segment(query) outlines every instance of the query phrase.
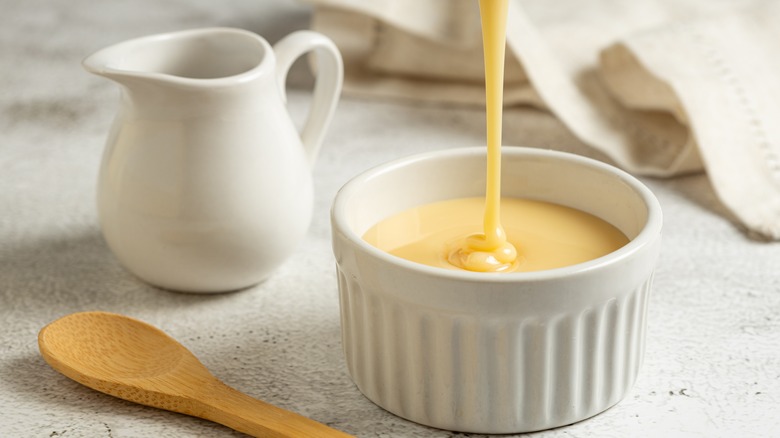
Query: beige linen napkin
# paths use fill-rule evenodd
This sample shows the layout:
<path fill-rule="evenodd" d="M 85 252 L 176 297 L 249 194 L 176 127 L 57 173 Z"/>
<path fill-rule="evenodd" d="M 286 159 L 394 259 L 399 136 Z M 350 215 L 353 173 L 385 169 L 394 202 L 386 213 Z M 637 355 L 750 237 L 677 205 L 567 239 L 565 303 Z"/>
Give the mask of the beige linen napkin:
<path fill-rule="evenodd" d="M 780 241 L 780 2 L 768 0 L 588 0 L 510 0 L 505 101 L 509 104 L 529 104 L 549 109 L 586 143 L 602 151 L 627 170 L 643 175 L 671 176 L 705 169 L 719 198 L 753 234 Z M 331 36 L 343 52 L 346 66 L 345 92 L 361 95 L 480 104 L 484 99 L 480 32 L 477 0 L 307 0 L 316 5 L 312 27 Z"/>

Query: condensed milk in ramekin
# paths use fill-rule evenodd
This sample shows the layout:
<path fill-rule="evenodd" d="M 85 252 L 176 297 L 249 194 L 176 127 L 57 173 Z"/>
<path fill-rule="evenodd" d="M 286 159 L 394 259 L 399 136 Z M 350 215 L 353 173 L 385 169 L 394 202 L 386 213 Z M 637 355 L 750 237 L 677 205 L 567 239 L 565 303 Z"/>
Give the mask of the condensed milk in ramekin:
<path fill-rule="evenodd" d="M 641 182 L 619 169 L 597 161 L 567 153 L 517 147 L 503 147 L 502 181 L 504 196 L 540 200 L 578 209 L 608 221 L 628 237 L 628 243 L 612 253 L 581 263 L 549 270 L 500 274 L 441 269 L 395 257 L 363 241 L 363 233 L 383 219 L 404 210 L 438 201 L 484 195 L 484 147 L 446 150 L 404 158 L 367 171 L 347 183 L 337 195 L 332 208 L 333 248 L 337 263 L 340 298 L 343 347 L 350 376 L 363 394 L 381 407 L 404 418 L 437 428 L 478 433 L 515 433 L 539 430 L 570 424 L 600 413 L 622 399 L 633 385 L 642 362 L 649 291 L 661 241 L 662 212 L 656 198 Z"/>

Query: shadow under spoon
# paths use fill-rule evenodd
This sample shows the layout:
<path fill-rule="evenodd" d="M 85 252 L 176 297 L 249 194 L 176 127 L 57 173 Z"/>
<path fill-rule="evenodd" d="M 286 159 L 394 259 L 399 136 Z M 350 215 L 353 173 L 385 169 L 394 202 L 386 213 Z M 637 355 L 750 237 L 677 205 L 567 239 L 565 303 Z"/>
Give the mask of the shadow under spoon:
<path fill-rule="evenodd" d="M 43 357 L 55 370 L 84 385 L 104 393 L 130 401 L 209 420 L 255 437 L 348 437 L 352 436 L 307 418 L 253 398 L 226 385 L 214 376 L 188 349 L 160 330 L 144 322 L 122 315 L 103 312 L 82 312 L 69 315 L 52 322 L 41 330 L 38 336 L 39 349 Z"/>

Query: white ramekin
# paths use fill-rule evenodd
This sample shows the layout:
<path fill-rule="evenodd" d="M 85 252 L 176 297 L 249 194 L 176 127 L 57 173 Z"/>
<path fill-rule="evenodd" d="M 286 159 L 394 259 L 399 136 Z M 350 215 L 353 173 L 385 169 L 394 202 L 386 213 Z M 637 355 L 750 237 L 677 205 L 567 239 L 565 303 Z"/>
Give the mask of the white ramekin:
<path fill-rule="evenodd" d="M 333 248 L 337 264 L 341 308 L 342 340 L 349 374 L 363 394 L 378 405 L 399 416 L 426 425 L 451 430 L 482 433 L 518 433 L 561 426 L 585 419 L 609 408 L 625 396 L 635 381 L 643 356 L 648 296 L 661 239 L 662 215 L 657 199 L 643 184 L 625 172 L 595 160 L 560 152 L 506 146 L 503 150 L 502 188 L 504 197 L 523 197 L 553 202 L 586 211 L 612 223 L 631 239 L 619 250 L 589 262 L 556 269 L 527 273 L 489 274 L 447 270 L 413 263 L 385 253 L 361 240 L 364 232 L 383 218 L 411 207 L 446 199 L 484 195 L 485 148 L 452 149 L 408 157 L 371 169 L 348 182 L 337 195 L 332 208 Z"/>

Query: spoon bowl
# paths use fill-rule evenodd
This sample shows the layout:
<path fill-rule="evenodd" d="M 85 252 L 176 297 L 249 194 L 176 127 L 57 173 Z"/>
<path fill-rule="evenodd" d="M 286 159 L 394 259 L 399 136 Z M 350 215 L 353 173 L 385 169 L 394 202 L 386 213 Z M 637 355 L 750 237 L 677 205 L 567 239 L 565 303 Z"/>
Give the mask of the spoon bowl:
<path fill-rule="evenodd" d="M 55 370 L 84 385 L 104 393 L 133 402 L 207 419 L 256 437 L 348 437 L 351 436 L 304 417 L 253 398 L 226 385 L 214 376 L 189 350 L 162 331 L 141 321 L 122 315 L 104 312 L 82 312 L 69 315 L 52 322 L 41 330 L 38 337 L 39 348 L 43 357 Z"/>

